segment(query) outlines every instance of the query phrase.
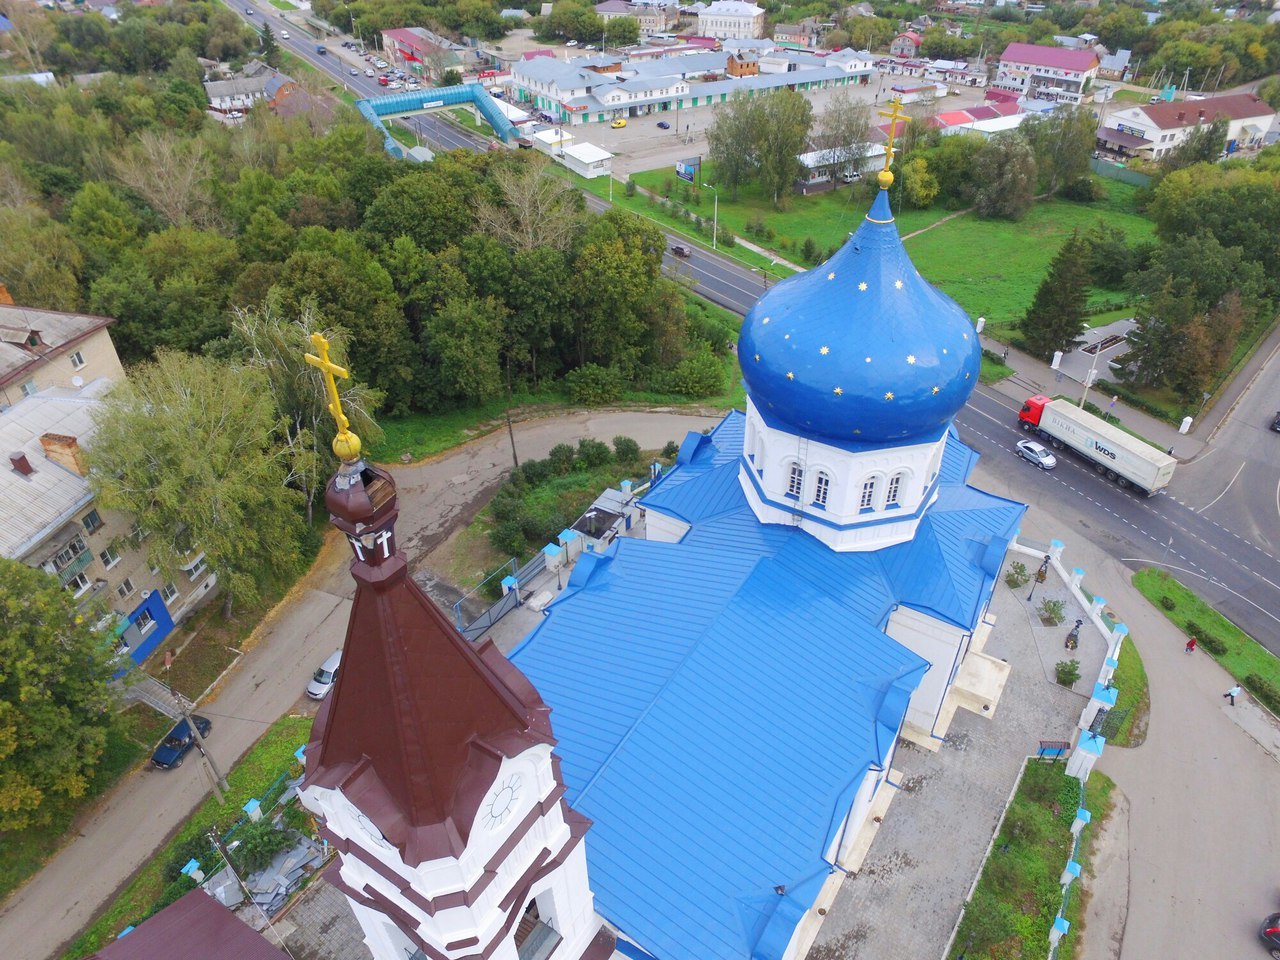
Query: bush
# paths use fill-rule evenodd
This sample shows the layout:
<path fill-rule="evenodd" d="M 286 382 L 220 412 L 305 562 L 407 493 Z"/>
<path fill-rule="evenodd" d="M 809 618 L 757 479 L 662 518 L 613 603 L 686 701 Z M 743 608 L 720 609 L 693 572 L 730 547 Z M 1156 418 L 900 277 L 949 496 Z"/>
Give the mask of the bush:
<path fill-rule="evenodd" d="M 806 236 L 802 244 L 801 251 L 801 255 L 808 263 L 815 264 L 818 262 L 819 252 L 817 245 L 811 236 Z"/>
<path fill-rule="evenodd" d="M 1059 189 L 1058 195 L 1064 199 L 1082 203 L 1091 203 L 1101 200 L 1105 195 L 1104 188 L 1090 176 L 1083 176 L 1067 183 Z"/>
<path fill-rule="evenodd" d="M 619 435 L 614 437 L 612 442 L 616 460 L 623 465 L 637 462 L 640 458 L 641 451 L 638 442 L 631 438 Z"/>
<path fill-rule="evenodd" d="M 188 875 L 180 875 L 168 884 L 145 916 L 133 922 L 139 923 L 180 899 L 189 892 L 197 888 L 197 882 Z"/>
<path fill-rule="evenodd" d="M 490 532 L 489 537 L 491 545 L 500 553 L 513 556 L 521 556 L 527 548 L 527 543 L 522 522 L 528 515 L 523 513 L 518 517 L 499 522 Z"/>
<path fill-rule="evenodd" d="M 293 846 L 297 839 L 291 832 L 276 828 L 273 819 L 264 817 L 257 821 L 247 821 L 234 833 L 234 840 L 239 842 L 234 848 L 228 851 L 241 875 L 253 873 L 266 867 L 277 854 Z"/>
<path fill-rule="evenodd" d="M 1065 605 L 1062 600 L 1049 598 L 1042 601 L 1038 610 L 1039 616 L 1045 621 L 1057 625 L 1062 623 L 1065 618 Z"/>
<path fill-rule="evenodd" d="M 1273 713 L 1280 714 L 1280 689 L 1266 679 L 1256 674 L 1248 674 L 1244 679 L 1244 686 Z"/>
<path fill-rule="evenodd" d="M 541 460 L 536 459 L 526 461 L 522 468 L 524 478 L 529 486 L 536 486 L 544 482 L 553 475 L 554 469 L 550 460 Z"/>
<path fill-rule="evenodd" d="M 202 867 L 208 867 L 219 857 L 214 853 L 211 840 L 205 834 L 197 834 L 182 841 L 175 846 L 170 857 L 165 863 L 162 872 L 162 879 L 167 883 L 173 883 L 184 875 L 180 872 L 190 860 L 194 859 L 201 863 Z"/>
<path fill-rule="evenodd" d="M 722 392 L 724 387 L 724 371 L 722 363 L 713 353 L 710 345 L 704 342 L 692 353 L 679 362 L 661 381 L 666 389 L 692 398 L 702 398 L 716 395 Z"/>
<path fill-rule="evenodd" d="M 1160 605 L 1164 610 L 1171 611 L 1176 608 L 1176 602 L 1173 597 L 1166 595 L 1160 597 Z"/>
<path fill-rule="evenodd" d="M 666 459 L 673 459 L 679 454 L 679 445 L 674 441 L 668 441 L 661 450 L 661 456 Z"/>
<path fill-rule="evenodd" d="M 590 469 L 594 469 L 610 463 L 614 458 L 607 444 L 591 438 L 582 438 L 579 442 L 577 453 L 578 458 Z"/>
<path fill-rule="evenodd" d="M 1069 688 L 1080 679 L 1080 663 L 1077 659 L 1058 661 L 1055 667 L 1056 680 L 1058 684 Z"/>
<path fill-rule="evenodd" d="M 727 248 L 734 248 L 737 244 L 736 238 L 732 232 L 725 231 L 721 231 L 718 239 L 720 247 Z"/>
<path fill-rule="evenodd" d="M 1005 582 L 1010 588 L 1015 589 L 1027 584 L 1030 579 L 1030 575 L 1025 565 L 1019 561 L 1015 561 L 1010 564 L 1005 576 Z"/>
<path fill-rule="evenodd" d="M 620 398 L 624 385 L 623 377 L 618 370 L 589 363 L 569 372 L 564 378 L 563 382 L 571 402 L 592 406 L 616 402 Z"/>
<path fill-rule="evenodd" d="M 569 444 L 562 443 L 556 445 L 550 450 L 548 458 L 552 473 L 556 475 L 566 475 L 574 469 L 577 457 L 575 449 Z"/>
<path fill-rule="evenodd" d="M 628 179 L 625 185 L 625 196 L 629 197 L 634 197 L 637 189 L 633 180 Z"/>
<path fill-rule="evenodd" d="M 1207 631 L 1194 621 L 1187 621 L 1184 632 L 1197 639 L 1198 644 L 1214 656 L 1221 656 L 1227 654 L 1229 649 L 1226 643 L 1215 635 Z"/>

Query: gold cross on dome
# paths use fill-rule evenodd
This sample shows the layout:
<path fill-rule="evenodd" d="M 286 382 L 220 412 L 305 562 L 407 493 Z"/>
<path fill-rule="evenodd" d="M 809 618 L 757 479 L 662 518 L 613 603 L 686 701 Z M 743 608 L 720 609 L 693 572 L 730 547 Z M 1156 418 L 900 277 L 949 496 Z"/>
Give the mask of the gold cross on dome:
<path fill-rule="evenodd" d="M 892 112 L 879 111 L 878 115 L 890 120 L 889 126 L 888 141 L 885 154 L 884 170 L 888 171 L 894 155 L 894 142 L 898 122 L 903 121 L 909 122 L 911 118 L 907 115 L 901 112 L 902 101 L 900 97 L 894 97 L 889 104 L 892 108 Z"/>
<path fill-rule="evenodd" d="M 332 445 L 335 455 L 344 462 L 349 463 L 358 459 L 361 447 L 359 439 L 349 428 L 350 422 L 343 411 L 334 376 L 344 379 L 350 377 L 347 369 L 332 362 L 329 358 L 329 341 L 320 333 L 311 333 L 309 338 L 318 355 L 305 354 L 305 361 L 320 370 L 324 378 L 328 402 L 326 408 L 333 417 L 338 429 Z"/>

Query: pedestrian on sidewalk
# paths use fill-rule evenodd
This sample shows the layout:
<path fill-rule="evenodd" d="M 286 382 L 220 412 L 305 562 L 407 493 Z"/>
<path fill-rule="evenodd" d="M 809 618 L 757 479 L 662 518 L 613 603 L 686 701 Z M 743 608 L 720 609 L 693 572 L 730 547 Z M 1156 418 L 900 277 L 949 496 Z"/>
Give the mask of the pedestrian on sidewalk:
<path fill-rule="evenodd" d="M 1229 698 L 1231 707 L 1235 705 L 1236 697 L 1241 694 L 1241 688 L 1237 683 L 1225 693 L 1223 695 L 1224 698 Z"/>
<path fill-rule="evenodd" d="M 1185 653 L 1192 653 L 1195 651 L 1197 643 L 1197 638 L 1192 635 L 1185 646 Z"/>

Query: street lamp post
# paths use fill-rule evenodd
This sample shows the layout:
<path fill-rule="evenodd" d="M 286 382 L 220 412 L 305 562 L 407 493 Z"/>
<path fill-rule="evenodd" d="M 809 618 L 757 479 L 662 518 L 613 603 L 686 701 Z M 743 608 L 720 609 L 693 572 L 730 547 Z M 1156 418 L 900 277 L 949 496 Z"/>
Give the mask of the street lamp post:
<path fill-rule="evenodd" d="M 718 189 L 711 185 L 703 183 L 702 186 L 713 190 L 714 199 L 713 212 L 713 251 L 717 250 L 718 226 Z"/>
<path fill-rule="evenodd" d="M 1083 408 L 1090 388 L 1095 380 L 1097 360 L 1101 352 L 1102 337 L 1094 343 L 1095 350 L 1090 368 L 1086 378 L 1080 402 L 1078 407 Z"/>
<path fill-rule="evenodd" d="M 1027 602 L 1031 601 L 1037 584 L 1047 581 L 1047 573 L 1051 560 L 1050 555 L 1045 555 L 1039 568 L 1036 572 L 1033 578 L 1031 588 L 1027 597 Z"/>

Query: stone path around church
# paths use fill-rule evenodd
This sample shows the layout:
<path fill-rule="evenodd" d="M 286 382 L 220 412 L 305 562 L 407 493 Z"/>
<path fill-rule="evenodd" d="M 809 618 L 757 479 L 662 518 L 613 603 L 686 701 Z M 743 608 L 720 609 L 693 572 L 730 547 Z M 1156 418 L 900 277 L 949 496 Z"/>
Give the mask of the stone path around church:
<path fill-rule="evenodd" d="M 860 871 L 844 881 L 809 956 L 809 960 L 931 960 L 942 955 L 1024 760 L 1035 753 L 1039 740 L 1070 740 L 1087 698 L 1057 685 L 1045 674 L 1045 652 L 1061 646 L 1064 627 L 1042 628 L 1037 618 L 1029 616 L 1023 590 L 1014 591 L 998 582 L 991 607 L 998 619 L 983 652 L 1011 663 L 1010 676 L 994 716 L 984 717 L 958 710 L 942 749 L 936 753 L 902 742 L 893 767 L 901 773 L 901 789 L 891 805 Z M 1085 635 L 1080 648 L 1101 644 L 1100 637 Z M 1041 589 L 1061 587 L 1054 576 Z"/>

